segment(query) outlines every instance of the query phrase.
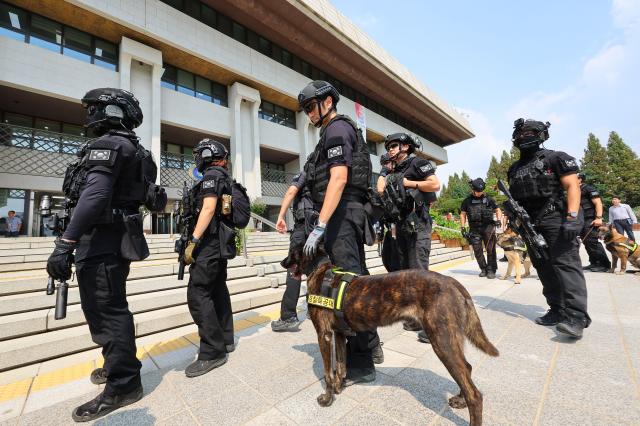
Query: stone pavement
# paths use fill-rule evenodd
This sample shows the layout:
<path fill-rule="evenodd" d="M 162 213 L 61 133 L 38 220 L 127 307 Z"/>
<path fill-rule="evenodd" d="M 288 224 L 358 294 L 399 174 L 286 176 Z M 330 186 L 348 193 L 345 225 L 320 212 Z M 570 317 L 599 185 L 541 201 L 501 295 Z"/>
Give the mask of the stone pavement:
<path fill-rule="evenodd" d="M 183 369 L 196 355 L 197 336 L 192 328 L 175 331 L 187 335 L 164 342 L 137 342 L 142 354 L 145 397 L 138 403 L 115 412 L 95 423 L 100 425 L 191 424 L 311 425 L 316 424 L 365 425 L 426 424 L 468 424 L 468 410 L 448 408 L 447 399 L 459 390 L 429 345 L 418 343 L 415 333 L 402 331 L 400 324 L 378 330 L 384 344 L 385 362 L 377 368 L 378 376 L 374 383 L 346 388 L 329 408 L 318 407 L 316 397 L 323 391 L 322 368 L 315 332 L 310 321 L 304 321 L 299 332 L 279 334 L 271 332 L 267 319 L 278 315 L 276 306 L 236 318 L 238 346 L 226 365 L 201 377 L 187 380 Z M 484 395 L 484 425 L 640 425 L 640 276 L 587 273 L 590 312 L 593 322 L 582 340 L 574 341 L 558 335 L 554 329 L 536 325 L 532 320 L 546 311 L 540 283 L 535 277 L 525 279 L 520 286 L 508 281 L 479 278 L 476 263 L 466 258 L 433 268 L 459 279 L 471 293 L 486 333 L 502 354 L 491 359 L 467 344 L 466 355 L 473 368 L 473 379 Z M 97 394 L 98 389 L 89 383 L 88 372 L 96 365 L 91 363 L 64 383 L 44 384 L 47 369 L 42 366 L 34 379 L 25 379 L 29 388 L 22 396 L 12 399 L 2 395 L 3 384 L 9 383 L 6 375 L 0 382 L 0 418 L 8 425 L 55 425 L 72 424 L 70 410 Z M 499 263 L 500 274 L 506 269 L 506 263 Z"/>

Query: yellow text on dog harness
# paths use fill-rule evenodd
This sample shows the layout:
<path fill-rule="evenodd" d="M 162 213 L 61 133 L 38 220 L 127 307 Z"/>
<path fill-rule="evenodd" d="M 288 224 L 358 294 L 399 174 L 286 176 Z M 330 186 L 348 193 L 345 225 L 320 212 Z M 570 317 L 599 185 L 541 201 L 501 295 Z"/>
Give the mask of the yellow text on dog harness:
<path fill-rule="evenodd" d="M 341 279 L 337 289 L 336 298 L 313 294 L 309 294 L 307 298 L 307 303 L 316 306 L 329 309 L 334 309 L 340 311 L 342 310 L 344 298 L 346 295 L 346 290 L 351 280 L 357 276 L 357 274 L 351 272 L 343 271 L 339 268 L 332 268 L 332 273 L 336 275 L 348 275 L 347 279 Z"/>

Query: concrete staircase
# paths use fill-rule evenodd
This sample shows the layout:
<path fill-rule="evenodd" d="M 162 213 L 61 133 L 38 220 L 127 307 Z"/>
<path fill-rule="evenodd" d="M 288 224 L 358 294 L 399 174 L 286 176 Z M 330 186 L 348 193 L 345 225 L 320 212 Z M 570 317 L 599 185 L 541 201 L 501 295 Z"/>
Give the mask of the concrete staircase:
<path fill-rule="evenodd" d="M 0 372 L 75 353 L 96 347 L 91 338 L 80 305 L 77 281 L 70 281 L 67 316 L 64 320 L 54 320 L 55 296 L 46 296 L 45 291 L 47 280 L 46 261 L 53 248 L 53 238 L 42 237 L 0 239 Z M 178 266 L 173 248 L 175 236 L 165 235 L 148 235 L 147 239 L 151 254 L 147 260 L 132 263 L 127 288 L 129 306 L 134 315 L 136 336 L 147 336 L 193 323 L 186 302 L 186 287 L 189 279 L 187 270 L 183 281 L 178 281 L 176 277 Z M 248 234 L 247 244 L 248 258 L 238 257 L 229 261 L 228 284 L 234 313 L 269 305 L 277 307 L 284 291 L 285 271 L 279 264 L 288 250 L 289 236 L 265 232 Z M 431 264 L 467 256 L 467 252 L 457 248 L 446 248 L 436 240 L 432 243 Z M 367 265 L 372 274 L 385 272 L 375 246 L 366 249 Z"/>

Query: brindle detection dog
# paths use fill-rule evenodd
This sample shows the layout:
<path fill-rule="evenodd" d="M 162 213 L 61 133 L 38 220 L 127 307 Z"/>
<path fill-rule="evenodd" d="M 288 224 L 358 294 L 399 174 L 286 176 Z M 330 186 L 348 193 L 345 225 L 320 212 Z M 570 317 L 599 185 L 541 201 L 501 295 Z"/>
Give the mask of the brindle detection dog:
<path fill-rule="evenodd" d="M 627 260 L 637 268 L 640 269 L 640 246 L 637 246 L 622 234 L 618 233 L 616 229 L 611 225 L 603 225 L 598 228 L 598 238 L 603 240 L 608 251 L 610 251 L 612 255 L 612 260 L 610 273 L 623 274 L 626 272 Z M 615 271 L 617 264 L 619 258 L 621 262 L 620 271 L 616 272 Z M 640 271 L 635 273 L 640 275 Z"/>
<path fill-rule="evenodd" d="M 365 331 L 407 320 L 413 320 L 422 324 L 434 350 L 460 388 L 460 394 L 449 398 L 449 405 L 454 408 L 469 408 L 471 425 L 477 426 L 482 424 L 482 395 L 471 379 L 472 367 L 464 357 L 463 345 L 466 338 L 482 351 L 491 356 L 498 356 L 499 352 L 486 337 L 469 293 L 457 280 L 437 273 L 421 270 L 406 270 L 397 272 L 372 276 L 361 276 L 354 278 L 349 286 L 344 301 L 345 320 L 353 331 Z M 323 361 L 326 390 L 316 399 L 321 406 L 329 406 L 333 401 L 333 395 L 341 392 L 346 374 L 346 337 L 339 329 L 334 311 L 309 304 L 308 311 L 317 333 L 319 345 Z M 330 262 L 320 264 L 307 278 L 308 294 L 319 294 L 325 273 L 331 266 Z M 298 272 L 308 272 L 309 261 L 297 253 L 292 258 Z M 336 372 L 331 368 L 334 336 L 336 349 Z M 340 279 L 337 275 L 332 282 L 333 288 L 339 285 Z"/>

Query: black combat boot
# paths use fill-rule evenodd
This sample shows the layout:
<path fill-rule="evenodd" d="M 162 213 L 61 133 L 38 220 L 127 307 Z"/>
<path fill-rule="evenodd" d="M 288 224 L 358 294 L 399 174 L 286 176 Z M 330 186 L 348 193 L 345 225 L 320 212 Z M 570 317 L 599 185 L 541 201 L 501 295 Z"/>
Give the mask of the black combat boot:
<path fill-rule="evenodd" d="M 104 416 L 117 409 L 136 402 L 142 398 L 144 389 L 140 386 L 133 391 L 126 393 L 109 396 L 105 396 L 104 392 L 100 394 L 92 400 L 76 408 L 72 413 L 73 420 L 77 422 L 84 422 L 91 421 Z"/>
<path fill-rule="evenodd" d="M 494 279 L 496 278 L 495 271 L 488 271 L 487 274 L 487 278 L 490 279 Z"/>
<path fill-rule="evenodd" d="M 586 326 L 587 321 L 583 315 L 576 313 L 569 312 L 567 311 L 564 316 L 561 322 L 557 323 L 556 330 L 561 333 L 577 339 L 581 338 L 583 335 L 583 330 Z"/>
<path fill-rule="evenodd" d="M 542 316 L 535 319 L 536 324 L 547 326 L 551 326 L 556 325 L 563 320 L 564 316 L 558 309 L 552 308 L 547 311 L 547 313 Z"/>
<path fill-rule="evenodd" d="M 479 277 L 486 277 L 487 275 L 487 271 L 483 269 L 483 271 L 482 269 L 479 275 Z"/>

